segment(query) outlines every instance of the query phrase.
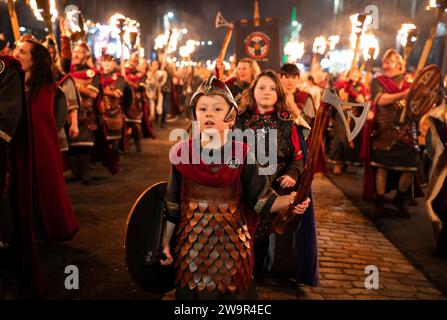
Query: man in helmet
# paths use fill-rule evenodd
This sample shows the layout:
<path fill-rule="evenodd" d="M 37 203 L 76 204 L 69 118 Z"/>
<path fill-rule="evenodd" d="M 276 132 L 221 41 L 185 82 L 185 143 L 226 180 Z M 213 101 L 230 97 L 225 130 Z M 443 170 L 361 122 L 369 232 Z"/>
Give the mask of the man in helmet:
<path fill-rule="evenodd" d="M 194 137 L 177 145 L 171 149 L 170 158 L 172 165 L 168 185 L 166 199 L 167 214 L 163 232 L 162 251 L 165 256 L 161 261 L 162 265 L 174 264 L 177 271 L 176 282 L 177 288 L 175 296 L 179 299 L 252 299 L 257 297 L 252 272 L 254 259 L 252 237 L 258 216 L 281 211 L 293 202 L 293 194 L 279 196 L 269 187 L 268 176 L 260 175 L 254 156 L 244 143 L 231 139 L 227 132 L 233 125 L 237 116 L 238 107 L 230 91 L 223 82 L 212 76 L 203 82 L 191 99 L 191 107 L 195 121 L 200 130 L 200 138 Z M 293 208 L 293 214 L 302 214 L 311 202 L 308 198 L 305 202 Z M 175 248 L 170 248 L 170 242 L 176 224 L 177 228 Z M 201 154 L 199 164 L 193 159 L 196 154 Z M 213 160 L 206 159 L 208 155 L 212 155 Z"/>
<path fill-rule="evenodd" d="M 91 68 L 88 64 L 91 54 L 90 49 L 86 42 L 81 42 L 74 47 L 72 58 L 72 71 L 70 75 L 74 80 L 78 91 L 80 95 L 80 106 L 78 116 L 78 120 L 79 134 L 75 137 L 69 139 L 69 158 L 74 180 L 82 180 L 83 184 L 87 185 L 91 183 L 90 168 L 90 163 L 91 157 L 95 143 L 95 136 L 99 127 L 98 118 L 99 110 L 98 110 L 101 88 L 100 74 L 98 70 Z"/>

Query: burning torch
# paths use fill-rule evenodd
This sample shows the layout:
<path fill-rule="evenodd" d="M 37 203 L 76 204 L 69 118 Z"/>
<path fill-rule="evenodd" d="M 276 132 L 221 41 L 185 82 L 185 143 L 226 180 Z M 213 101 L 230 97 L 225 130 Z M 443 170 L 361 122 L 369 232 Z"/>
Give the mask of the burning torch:
<path fill-rule="evenodd" d="M 360 72 L 362 72 L 366 64 L 366 75 L 365 79 L 368 84 L 370 83 L 371 79 L 371 72 L 373 60 L 377 59 L 379 52 L 379 44 L 377 38 L 371 33 L 367 34 L 365 34 L 362 42 L 363 50 L 363 61 L 362 65 L 360 69 Z"/>
<path fill-rule="evenodd" d="M 126 77 L 125 63 L 124 56 L 124 51 L 125 47 L 124 36 L 126 31 L 125 28 L 126 22 L 126 18 L 123 14 L 115 13 L 110 19 L 110 23 L 112 27 L 116 27 L 118 29 L 120 38 L 121 48 L 121 72 L 124 77 Z"/>
<path fill-rule="evenodd" d="M 361 46 L 362 36 L 365 30 L 367 25 L 368 25 L 372 22 L 372 18 L 368 14 L 362 13 L 358 13 L 360 14 L 351 15 L 350 18 L 352 25 L 352 31 L 351 38 L 355 37 L 354 54 L 353 60 L 351 66 L 351 70 L 356 66 Z"/>
<path fill-rule="evenodd" d="M 18 19 L 14 4 L 15 0 L 7 0 L 8 10 L 8 11 L 10 18 L 12 28 L 14 35 L 15 41 L 19 40 L 20 36 Z"/>
<path fill-rule="evenodd" d="M 425 67 L 426 61 L 436 34 L 436 30 L 438 25 L 441 20 L 444 13 L 447 8 L 447 0 L 430 0 L 429 8 L 436 8 L 437 12 L 435 21 L 430 30 L 429 36 L 426 42 L 417 67 L 417 72 L 421 70 Z"/>
<path fill-rule="evenodd" d="M 55 0 L 29 0 L 29 4 L 33 11 L 36 18 L 40 21 L 44 21 L 45 25 L 48 30 L 49 35 L 54 39 L 53 28 L 53 22 L 58 18 L 58 12 L 56 8 Z"/>
<path fill-rule="evenodd" d="M 398 38 L 400 38 L 400 44 L 404 49 L 403 65 L 403 69 L 405 72 L 408 58 L 412 50 L 414 44 L 417 40 L 417 30 L 415 25 L 413 24 L 402 24 L 401 28 L 398 32 Z"/>
<path fill-rule="evenodd" d="M 323 56 L 325 54 L 327 46 L 327 42 L 324 36 L 320 36 L 315 38 L 313 45 L 313 54 L 311 66 L 311 73 L 314 78 L 317 79 L 317 72 L 319 69 L 320 64 L 319 61 L 319 56 Z"/>

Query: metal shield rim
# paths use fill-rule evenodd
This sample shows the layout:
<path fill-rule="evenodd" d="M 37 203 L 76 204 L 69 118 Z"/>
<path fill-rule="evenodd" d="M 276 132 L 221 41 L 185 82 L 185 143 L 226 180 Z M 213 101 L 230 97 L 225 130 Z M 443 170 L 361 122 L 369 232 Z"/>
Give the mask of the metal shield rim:
<path fill-rule="evenodd" d="M 145 230 L 145 224 L 139 225 L 144 220 L 140 221 L 143 216 L 146 216 L 145 211 L 148 199 L 156 199 L 152 197 L 154 196 L 158 198 L 157 194 L 160 195 L 160 191 L 164 194 L 167 190 L 161 191 L 167 188 L 167 181 L 162 181 L 152 185 L 142 192 L 133 204 L 126 219 L 126 223 L 124 233 L 123 254 L 124 252 L 124 265 L 132 280 L 139 288 L 148 293 L 158 296 L 163 295 L 175 288 L 174 280 L 175 280 L 174 266 L 163 267 L 159 265 L 144 265 L 143 258 L 141 263 L 137 262 L 141 253 L 138 253 L 140 246 L 136 244 L 135 239 L 133 235 L 141 234 L 141 226 L 139 233 L 134 233 L 136 226 L 141 225 Z M 153 277 L 158 274 L 162 277 L 158 279 L 167 279 L 167 282 L 160 282 Z M 157 216 L 160 212 L 154 212 Z M 147 218 L 152 219 L 156 217 L 150 218 L 150 214 Z M 131 227 L 130 233 L 128 232 Z M 135 251 L 138 247 L 139 249 Z"/>
<path fill-rule="evenodd" d="M 163 181 L 156 183 L 145 189 L 140 195 L 134 202 L 126 218 L 126 222 L 125 227 L 123 241 L 123 247 L 125 251 L 126 246 L 127 232 L 129 223 L 131 219 L 133 213 L 140 200 L 153 188 L 154 188 L 162 184 L 164 184 L 168 182 L 166 181 Z"/>
<path fill-rule="evenodd" d="M 433 64 L 430 64 L 423 68 L 414 80 L 410 89 L 410 93 L 409 91 L 408 96 L 407 105 L 411 105 L 413 99 L 417 97 L 418 95 L 418 90 L 420 82 L 422 75 L 428 72 L 434 72 L 437 77 L 439 77 L 439 81 L 436 82 L 442 81 L 442 73 L 437 65 Z M 420 117 L 424 115 L 425 113 L 421 114 L 421 112 L 420 111 L 417 115 L 412 113 L 410 109 L 410 117 Z M 434 89 L 435 87 L 431 88 L 430 86 L 430 89 Z M 437 86 L 439 87 L 439 83 Z"/>

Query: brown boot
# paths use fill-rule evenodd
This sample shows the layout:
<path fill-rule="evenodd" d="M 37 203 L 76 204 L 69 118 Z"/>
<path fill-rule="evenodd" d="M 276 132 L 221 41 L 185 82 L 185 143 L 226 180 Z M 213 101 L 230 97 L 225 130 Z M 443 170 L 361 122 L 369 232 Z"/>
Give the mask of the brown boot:
<path fill-rule="evenodd" d="M 85 185 L 90 185 L 91 181 L 90 170 L 90 163 L 91 157 L 90 153 L 84 153 L 80 155 L 80 161 L 81 177 L 82 183 Z"/>
<path fill-rule="evenodd" d="M 402 218 L 406 219 L 410 219 L 411 217 L 411 215 L 407 208 L 405 204 L 406 192 L 404 192 L 398 191 L 396 195 L 393 200 L 393 205 L 395 205 L 397 207 L 398 211 L 398 215 Z"/>
<path fill-rule="evenodd" d="M 341 167 L 341 165 L 337 163 L 337 164 L 334 165 L 333 172 L 334 175 L 340 175 L 342 170 Z"/>
<path fill-rule="evenodd" d="M 384 200 L 385 196 L 384 195 L 376 194 L 376 197 L 374 207 L 372 211 L 372 215 L 374 218 L 378 218 L 382 216 L 383 216 L 384 204 Z"/>
<path fill-rule="evenodd" d="M 75 182 L 81 179 L 81 174 L 80 165 L 79 156 L 72 155 L 68 156 L 72 174 L 70 178 L 66 180 L 68 181 L 66 182 Z"/>

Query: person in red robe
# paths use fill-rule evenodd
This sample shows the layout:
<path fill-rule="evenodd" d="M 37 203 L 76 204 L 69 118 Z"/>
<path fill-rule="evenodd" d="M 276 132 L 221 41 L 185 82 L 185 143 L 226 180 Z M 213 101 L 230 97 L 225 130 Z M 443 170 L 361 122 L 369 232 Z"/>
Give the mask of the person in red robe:
<path fill-rule="evenodd" d="M 10 56 L 0 55 L 0 256 L 3 260 L 0 270 L 0 283 L 2 283 L 0 298 L 41 298 L 47 290 L 47 282 L 42 267 L 33 233 L 32 214 L 33 197 L 31 176 L 32 172 L 31 154 L 30 117 L 30 110 L 26 104 L 24 84 L 24 74 L 19 61 Z M 15 286 L 14 279 L 18 280 L 19 287 Z"/>
<path fill-rule="evenodd" d="M 58 137 L 59 132 L 54 113 L 54 105 L 56 82 L 49 51 L 39 42 L 29 38 L 18 42 L 13 56 L 21 62 L 25 75 L 26 101 L 31 111 L 31 140 L 33 171 L 32 178 L 35 201 L 33 205 L 33 214 L 36 236 L 51 241 L 72 239 L 79 229 L 66 189 L 63 176 L 63 168 Z"/>

